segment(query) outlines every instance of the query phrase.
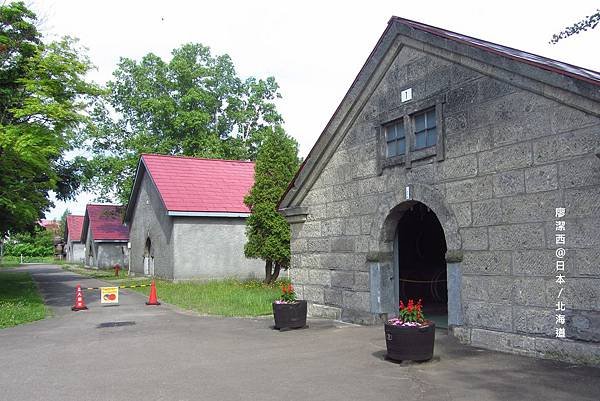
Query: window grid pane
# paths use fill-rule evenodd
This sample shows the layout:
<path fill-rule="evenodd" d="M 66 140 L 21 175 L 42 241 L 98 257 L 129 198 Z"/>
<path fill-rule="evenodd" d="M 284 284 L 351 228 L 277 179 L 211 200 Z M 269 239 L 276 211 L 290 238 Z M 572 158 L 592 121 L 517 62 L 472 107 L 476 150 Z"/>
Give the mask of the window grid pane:
<path fill-rule="evenodd" d="M 386 137 L 386 151 L 387 157 L 392 157 L 404 154 L 405 152 L 405 140 L 404 123 L 402 120 L 395 123 L 390 124 L 385 127 Z"/>
<path fill-rule="evenodd" d="M 405 154 L 405 140 L 406 139 L 402 138 L 397 141 L 397 154 L 400 155 Z"/>
<path fill-rule="evenodd" d="M 386 129 L 387 141 L 389 142 L 395 139 L 396 137 L 396 132 L 395 125 L 390 125 L 386 127 Z"/>
<path fill-rule="evenodd" d="M 415 121 L 415 126 L 416 132 L 419 132 L 424 130 L 425 128 L 426 130 L 426 125 L 425 114 L 419 114 L 414 117 Z"/>
<path fill-rule="evenodd" d="M 437 142 L 437 132 L 436 127 L 434 127 L 432 128 L 427 130 L 427 138 L 426 143 L 427 141 L 427 146 L 432 146 L 436 144 Z"/>
<path fill-rule="evenodd" d="M 394 125 L 396 126 L 397 138 L 404 138 L 405 136 L 404 130 L 404 126 L 403 122 L 399 122 Z"/>
<path fill-rule="evenodd" d="M 415 130 L 415 149 L 420 149 L 435 145 L 437 142 L 436 120 L 435 109 L 432 109 L 418 114 L 414 116 Z"/>
<path fill-rule="evenodd" d="M 415 149 L 420 149 L 426 147 L 426 133 L 424 130 L 423 132 L 417 133 L 415 135 Z"/>
<path fill-rule="evenodd" d="M 396 150 L 395 141 L 390 141 L 392 142 L 387 142 L 387 157 L 391 157 L 396 156 Z"/>

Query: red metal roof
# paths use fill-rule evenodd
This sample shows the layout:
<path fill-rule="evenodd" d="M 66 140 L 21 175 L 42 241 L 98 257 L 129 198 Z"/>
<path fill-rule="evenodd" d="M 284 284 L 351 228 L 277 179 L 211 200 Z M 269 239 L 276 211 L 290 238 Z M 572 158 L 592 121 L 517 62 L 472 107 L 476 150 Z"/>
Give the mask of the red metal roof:
<path fill-rule="evenodd" d="M 123 206 L 100 204 L 88 204 L 86 207 L 86 215 L 89 221 L 89 225 L 91 226 L 92 237 L 95 242 L 101 240 L 106 241 L 127 241 L 129 238 L 128 231 L 128 227 L 123 224 Z"/>
<path fill-rule="evenodd" d="M 535 66 L 539 68 L 586 81 L 596 85 L 600 85 L 600 72 L 595 71 L 580 67 L 560 61 L 548 58 L 531 53 L 479 39 L 433 26 L 395 16 L 390 21 L 395 21 L 415 29 L 427 32 L 434 35 L 462 43 L 493 53 L 497 54 Z"/>
<path fill-rule="evenodd" d="M 254 183 L 254 162 L 238 161 L 149 154 L 144 154 L 141 159 L 157 188 L 165 206 L 168 211 L 197 212 L 249 213 L 250 211 L 243 202 L 244 197 L 248 194 Z"/>
<path fill-rule="evenodd" d="M 67 215 L 66 223 L 67 225 L 67 231 L 69 236 L 72 241 L 81 241 L 82 225 L 83 227 L 84 216 L 76 215 Z"/>

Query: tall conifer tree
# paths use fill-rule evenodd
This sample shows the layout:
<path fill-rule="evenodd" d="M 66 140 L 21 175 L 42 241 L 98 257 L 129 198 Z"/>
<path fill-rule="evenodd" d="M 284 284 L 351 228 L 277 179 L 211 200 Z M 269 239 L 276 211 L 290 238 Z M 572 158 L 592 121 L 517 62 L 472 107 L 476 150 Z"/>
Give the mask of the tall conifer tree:
<path fill-rule="evenodd" d="M 244 201 L 251 211 L 251 216 L 247 219 L 246 226 L 247 242 L 244 249 L 246 257 L 259 258 L 265 260 L 265 283 L 271 283 L 277 279 L 281 268 L 289 268 L 290 256 L 290 228 L 284 217 L 277 212 L 277 204 L 297 170 L 299 163 L 297 142 L 285 133 L 284 129 L 278 126 L 265 133 L 264 140 L 259 150 L 256 161 L 255 174 L 255 182 L 249 195 L 245 197 Z"/>

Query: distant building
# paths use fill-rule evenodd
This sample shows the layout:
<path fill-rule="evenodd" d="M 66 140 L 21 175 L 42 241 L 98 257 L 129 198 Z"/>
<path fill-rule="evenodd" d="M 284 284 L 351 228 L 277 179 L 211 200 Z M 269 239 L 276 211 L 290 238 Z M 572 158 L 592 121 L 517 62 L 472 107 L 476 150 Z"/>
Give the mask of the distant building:
<path fill-rule="evenodd" d="M 65 233 L 65 252 L 67 261 L 77 263 L 85 263 L 85 244 L 81 242 L 81 238 L 84 216 L 76 215 L 67 215 Z"/>
<path fill-rule="evenodd" d="M 98 268 L 112 268 L 115 264 L 119 264 L 122 268 L 126 268 L 128 264 L 128 229 L 123 223 L 123 217 L 124 207 L 122 206 L 103 204 L 87 204 L 83 223 L 81 240 L 85 245 L 85 265 Z"/>
<path fill-rule="evenodd" d="M 205 159 L 157 155 L 143 155 L 139 162 L 132 192 L 124 220 L 129 227 L 131 246 L 131 270 L 136 273 L 173 279 L 240 277 L 261 277 L 264 273 L 264 261 L 249 259 L 244 256 L 245 232 L 245 221 L 250 212 L 243 202 L 244 196 L 249 193 L 254 181 L 254 162 Z"/>
<path fill-rule="evenodd" d="M 423 299 L 427 315 L 465 343 L 514 353 L 598 364 L 600 360 L 600 148 L 600 73 L 394 16 L 279 204 L 291 225 L 292 279 L 299 296 L 309 301 L 309 314 L 371 325 L 397 313 L 399 300 Z"/>
<path fill-rule="evenodd" d="M 60 235 L 60 222 L 55 220 L 41 219 L 38 223 L 40 226 L 52 232 L 56 235 Z"/>

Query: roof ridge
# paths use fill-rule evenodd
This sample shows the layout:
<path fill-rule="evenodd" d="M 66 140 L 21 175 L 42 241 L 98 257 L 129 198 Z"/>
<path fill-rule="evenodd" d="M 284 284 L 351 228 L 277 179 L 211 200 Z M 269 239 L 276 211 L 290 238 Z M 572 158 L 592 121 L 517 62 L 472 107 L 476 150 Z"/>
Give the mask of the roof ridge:
<path fill-rule="evenodd" d="M 598 85 L 600 82 L 600 72 L 592 69 L 580 66 L 527 51 L 493 42 L 453 31 L 420 22 L 397 16 L 392 16 L 388 23 L 394 21 L 412 28 L 418 29 L 433 35 L 456 41 L 493 53 L 500 54 L 505 57 L 511 58 L 527 64 L 533 65 L 540 68 Z M 576 71 L 570 71 L 562 66 L 570 68 Z M 581 71 L 578 74 L 576 70 Z"/>
<path fill-rule="evenodd" d="M 192 156 L 178 155 L 169 155 L 153 153 L 142 153 L 141 155 L 142 159 L 145 156 L 155 156 L 167 158 L 178 158 L 182 159 L 203 160 L 210 161 L 229 162 L 244 163 L 251 164 L 255 164 L 255 161 L 249 160 L 240 160 L 228 159 L 208 158 L 196 157 Z"/>

